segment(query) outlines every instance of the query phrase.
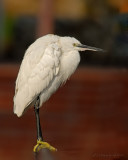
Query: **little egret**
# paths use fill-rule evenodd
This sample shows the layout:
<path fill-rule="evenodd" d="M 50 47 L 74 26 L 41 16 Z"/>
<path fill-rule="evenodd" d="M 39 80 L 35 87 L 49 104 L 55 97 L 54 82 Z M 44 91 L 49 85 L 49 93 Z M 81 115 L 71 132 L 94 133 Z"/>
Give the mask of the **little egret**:
<path fill-rule="evenodd" d="M 61 37 L 56 35 L 50 34 L 48 34 L 36 40 L 27 50 L 25 54 L 17 77 L 15 90 L 14 103 L 14 112 L 18 117 L 22 116 L 25 111 L 31 106 L 34 106 L 35 113 L 36 117 L 37 127 L 37 144 L 34 148 L 34 152 L 38 152 L 41 148 L 47 148 L 50 150 L 55 151 L 56 149 L 43 140 L 43 138 L 40 123 L 39 113 L 39 109 L 42 105 L 43 103 L 47 101 L 54 92 L 73 74 L 77 67 L 80 61 L 80 58 L 79 51 L 91 50 L 94 51 L 104 51 L 101 49 L 81 44 L 78 40 L 72 37 Z"/>

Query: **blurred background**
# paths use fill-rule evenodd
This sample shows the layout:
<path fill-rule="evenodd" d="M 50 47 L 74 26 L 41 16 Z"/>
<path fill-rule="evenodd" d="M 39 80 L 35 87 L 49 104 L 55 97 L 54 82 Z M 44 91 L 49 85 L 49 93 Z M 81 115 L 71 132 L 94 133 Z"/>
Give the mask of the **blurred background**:
<path fill-rule="evenodd" d="M 79 68 L 67 84 L 58 91 L 44 106 L 41 110 L 41 120 L 45 139 L 58 148 L 57 158 L 70 160 L 85 159 L 110 159 L 127 159 L 128 137 L 128 101 L 127 97 L 128 93 L 128 13 L 128 0 L 37 0 L 24 0 L 20 1 L 14 0 L 0 0 L 0 139 L 1 143 L 0 148 L 0 159 L 5 160 L 10 159 L 29 160 L 35 158 L 32 152 L 33 146 L 36 142 L 36 129 L 33 109 L 31 109 L 20 119 L 13 115 L 13 100 L 15 81 L 21 61 L 28 46 L 38 38 L 46 34 L 51 33 L 61 36 L 70 36 L 74 37 L 84 44 L 104 49 L 108 52 L 104 53 L 94 53 L 90 51 L 81 54 L 81 62 Z"/>
<path fill-rule="evenodd" d="M 15 0 L 1 0 L 0 5 L 0 62 L 20 62 L 22 58 L 27 47 L 39 37 L 49 33 L 53 33 L 62 36 L 71 36 L 75 37 L 85 44 L 99 47 L 107 50 L 107 53 L 103 55 L 99 54 L 93 54 L 87 53 L 86 56 L 82 57 L 82 64 L 95 65 L 103 65 L 108 66 L 112 65 L 121 66 L 127 66 L 128 46 L 127 44 L 128 40 L 128 0 L 97 0 L 96 2 L 93 0 L 41 0 L 38 1 L 34 0 L 23 0 L 18 2 Z"/>

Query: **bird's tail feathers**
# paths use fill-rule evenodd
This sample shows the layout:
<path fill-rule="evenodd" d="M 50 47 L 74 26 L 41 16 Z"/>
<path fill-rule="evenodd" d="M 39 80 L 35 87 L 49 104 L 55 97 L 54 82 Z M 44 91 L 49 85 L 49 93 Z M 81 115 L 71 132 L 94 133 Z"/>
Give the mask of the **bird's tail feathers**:
<path fill-rule="evenodd" d="M 17 93 L 16 97 L 15 95 L 14 98 L 14 105 L 13 110 L 14 114 L 15 114 L 19 117 L 21 117 L 26 110 L 32 105 L 33 105 L 34 101 L 34 98 L 30 97 L 26 97 L 20 96 L 24 94 L 20 93 Z"/>

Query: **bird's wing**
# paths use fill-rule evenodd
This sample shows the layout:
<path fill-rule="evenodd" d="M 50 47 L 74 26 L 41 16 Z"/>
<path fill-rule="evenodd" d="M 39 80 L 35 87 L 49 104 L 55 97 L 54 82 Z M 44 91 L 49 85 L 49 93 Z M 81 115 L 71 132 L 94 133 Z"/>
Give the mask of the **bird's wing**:
<path fill-rule="evenodd" d="M 48 45 L 42 54 L 38 55 L 38 53 L 35 53 L 34 54 L 37 54 L 39 57 L 37 61 L 37 57 L 33 57 L 33 54 L 33 52 L 27 53 L 27 56 L 26 53 L 20 69 L 16 82 L 16 86 L 14 100 L 14 113 L 15 113 L 19 116 L 21 116 L 26 107 L 33 101 L 34 101 L 37 96 L 47 88 L 54 79 L 58 73 L 60 68 L 60 64 L 59 60 L 61 55 L 61 51 L 59 47 L 59 45 L 54 43 L 55 44 L 52 44 Z"/>

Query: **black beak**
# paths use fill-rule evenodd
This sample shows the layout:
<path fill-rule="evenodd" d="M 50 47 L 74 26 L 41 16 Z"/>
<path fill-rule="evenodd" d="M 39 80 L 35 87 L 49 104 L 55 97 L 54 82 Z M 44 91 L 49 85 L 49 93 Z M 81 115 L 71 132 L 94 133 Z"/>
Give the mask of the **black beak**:
<path fill-rule="evenodd" d="M 105 52 L 105 50 L 99 48 L 88 46 L 89 45 L 78 44 L 77 47 L 79 47 L 81 51 L 90 50 L 92 51 Z"/>

